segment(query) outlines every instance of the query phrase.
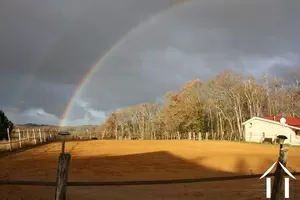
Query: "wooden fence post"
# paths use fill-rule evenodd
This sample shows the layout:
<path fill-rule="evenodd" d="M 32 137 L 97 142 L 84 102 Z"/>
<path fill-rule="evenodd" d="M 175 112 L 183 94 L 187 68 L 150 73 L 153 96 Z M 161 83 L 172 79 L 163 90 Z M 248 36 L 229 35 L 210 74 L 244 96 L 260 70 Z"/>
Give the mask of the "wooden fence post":
<path fill-rule="evenodd" d="M 22 142 L 21 133 L 20 129 L 17 129 L 19 138 L 19 148 L 22 148 Z"/>
<path fill-rule="evenodd" d="M 49 138 L 52 142 L 52 135 L 50 131 L 49 136 Z"/>
<path fill-rule="evenodd" d="M 7 128 L 8 139 L 9 143 L 9 150 L 12 151 L 12 145 L 11 141 L 10 132 L 9 128 Z"/>
<path fill-rule="evenodd" d="M 202 133 L 200 132 L 198 132 L 198 140 L 202 140 Z"/>
<path fill-rule="evenodd" d="M 285 173 L 283 169 L 282 168 L 278 162 L 276 167 L 274 180 L 272 190 L 271 196 L 271 200 L 280 200 L 281 191 L 283 179 Z M 288 151 L 287 149 L 280 149 L 280 152 L 278 160 L 281 164 L 285 167 L 287 163 L 287 159 Z"/>
<path fill-rule="evenodd" d="M 58 163 L 57 178 L 56 183 L 55 200 L 66 200 L 67 183 L 68 179 L 69 163 L 70 163 L 71 155 L 68 153 L 61 153 L 59 157 Z"/>
<path fill-rule="evenodd" d="M 36 145 L 37 143 L 36 138 L 35 131 L 36 130 L 32 129 L 33 133 L 34 144 Z"/>
<path fill-rule="evenodd" d="M 69 167 L 71 156 L 69 153 L 65 153 L 65 136 L 70 135 L 68 132 L 66 133 L 59 133 L 63 138 L 62 143 L 62 147 L 58 162 L 57 177 L 56 181 L 55 200 L 66 200 L 67 183 L 68 179 L 68 175 Z"/>
<path fill-rule="evenodd" d="M 41 130 L 39 129 L 38 129 L 39 133 L 40 143 L 44 142 L 42 140 Z"/>
<path fill-rule="evenodd" d="M 180 140 L 181 138 L 181 136 L 178 130 L 177 133 L 177 139 Z"/>
<path fill-rule="evenodd" d="M 45 130 L 43 130 L 44 141 L 46 144 L 47 139 L 46 141 L 46 137 Z"/>

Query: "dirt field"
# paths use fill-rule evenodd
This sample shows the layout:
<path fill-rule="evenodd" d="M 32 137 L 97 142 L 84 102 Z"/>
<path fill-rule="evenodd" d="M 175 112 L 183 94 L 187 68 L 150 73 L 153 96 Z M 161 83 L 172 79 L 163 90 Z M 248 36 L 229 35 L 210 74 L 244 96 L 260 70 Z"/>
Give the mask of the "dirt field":
<path fill-rule="evenodd" d="M 267 145 L 209 141 L 103 141 L 98 141 L 70 142 L 66 144 L 66 151 L 71 152 L 72 156 L 69 178 L 70 181 L 113 181 L 136 180 L 153 180 L 229 176 L 244 174 L 263 174 L 277 159 L 279 146 Z M 247 180 L 221 181 L 217 182 L 167 185 L 91 187 L 68 187 L 68 199 L 72 200 L 83 199 L 87 200 L 98 199 L 128 200 L 137 199 L 149 200 L 160 199 L 200 199 L 217 200 L 238 199 L 242 200 L 265 199 L 265 180 L 249 179 Z M 0 179 L 17 180 L 55 181 L 58 157 L 61 143 L 53 143 L 8 156 L 0 158 Z M 54 187 L 26 186 L 8 186 L 0 185 L 0 199 L 7 199 L 11 200 L 20 199 L 44 199 L 49 200 L 54 198 Z M 288 170 L 300 172 L 300 147 L 289 147 Z M 295 191 L 300 188 L 300 176 L 295 180 L 291 180 L 290 192 L 293 199 L 300 199 L 300 194 Z"/>
<path fill-rule="evenodd" d="M 10 147 L 10 145 L 8 141 L 0 141 L 0 153 L 4 151 L 9 151 Z M 19 149 L 20 147 L 19 140 L 17 139 L 13 139 L 11 143 L 11 146 L 13 150 Z M 22 147 L 28 146 L 32 146 L 35 145 L 33 140 L 22 140 Z"/>

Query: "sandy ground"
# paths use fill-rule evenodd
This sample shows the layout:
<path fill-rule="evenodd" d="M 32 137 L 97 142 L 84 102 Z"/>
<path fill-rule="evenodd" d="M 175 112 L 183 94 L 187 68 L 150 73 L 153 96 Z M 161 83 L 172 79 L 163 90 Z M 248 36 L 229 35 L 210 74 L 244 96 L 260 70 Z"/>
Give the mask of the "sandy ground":
<path fill-rule="evenodd" d="M 69 142 L 66 145 L 66 150 L 72 154 L 69 177 L 69 181 L 114 181 L 137 180 L 154 180 L 209 177 L 230 176 L 245 174 L 263 174 L 277 159 L 279 146 L 210 141 L 104 141 Z M 162 199 L 204 199 L 213 200 L 239 199 L 243 200 L 258 199 L 265 199 L 265 180 L 253 179 L 246 180 L 222 181 L 206 183 L 198 183 L 167 185 L 103 187 L 68 187 L 68 199 L 74 200 L 81 199 L 105 199 L 124 200 L 141 199 L 145 200 Z M 57 161 L 61 147 L 59 143 L 53 143 L 0 158 L 0 179 L 17 180 L 55 181 Z M 0 185 L 0 199 L 7 199 L 11 200 L 18 199 L 54 199 L 54 187 L 28 186 L 14 186 Z M 290 147 L 287 166 L 290 171 L 300 172 L 300 147 Z M 295 191 L 300 188 L 300 176 L 295 180 L 291 180 L 290 191 L 292 199 L 300 199 L 300 194 Z"/>
<path fill-rule="evenodd" d="M 0 153 L 4 151 L 8 151 L 10 149 L 10 145 L 8 141 L 0 141 Z M 21 148 L 20 147 L 19 140 L 17 139 L 13 139 L 11 145 L 11 146 L 13 150 Z M 30 146 L 34 145 L 34 141 L 32 140 L 24 140 L 26 139 L 22 140 L 22 147 L 26 146 Z"/>

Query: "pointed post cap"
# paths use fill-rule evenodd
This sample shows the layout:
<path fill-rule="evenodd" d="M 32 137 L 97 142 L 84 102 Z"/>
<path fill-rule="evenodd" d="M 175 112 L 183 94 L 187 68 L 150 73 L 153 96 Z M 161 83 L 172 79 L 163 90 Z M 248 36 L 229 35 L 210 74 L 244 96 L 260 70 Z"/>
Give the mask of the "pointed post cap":
<path fill-rule="evenodd" d="M 57 134 L 61 136 L 66 136 L 71 135 L 71 133 L 67 131 L 61 131 Z"/>
<path fill-rule="evenodd" d="M 284 143 L 284 140 L 289 139 L 284 135 L 278 135 L 277 138 L 279 139 L 279 143 L 282 144 Z"/>
<path fill-rule="evenodd" d="M 287 136 L 283 135 L 278 135 L 277 138 L 280 139 L 284 139 L 282 140 L 288 139 Z"/>

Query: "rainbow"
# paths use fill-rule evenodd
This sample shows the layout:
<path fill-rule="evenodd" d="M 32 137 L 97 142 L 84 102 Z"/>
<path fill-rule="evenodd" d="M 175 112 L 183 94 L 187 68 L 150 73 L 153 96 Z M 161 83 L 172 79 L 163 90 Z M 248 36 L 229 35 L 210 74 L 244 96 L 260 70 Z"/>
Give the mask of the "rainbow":
<path fill-rule="evenodd" d="M 133 28 L 124 36 L 115 43 L 103 56 L 96 60 L 96 62 L 90 67 L 88 71 L 78 85 L 75 90 L 75 91 L 71 97 L 64 111 L 61 119 L 59 123 L 59 126 L 64 126 L 64 123 L 68 116 L 72 108 L 73 104 L 77 97 L 85 86 L 86 86 L 90 79 L 101 67 L 101 65 L 109 55 L 115 51 L 136 34 L 143 30 L 143 28 L 145 28 L 150 24 L 154 22 L 159 18 L 163 16 L 165 13 L 175 9 L 188 2 L 193 1 L 191 0 L 183 0 L 177 2 L 173 4 L 169 7 L 151 16 L 147 19 L 138 24 L 137 26 Z"/>

